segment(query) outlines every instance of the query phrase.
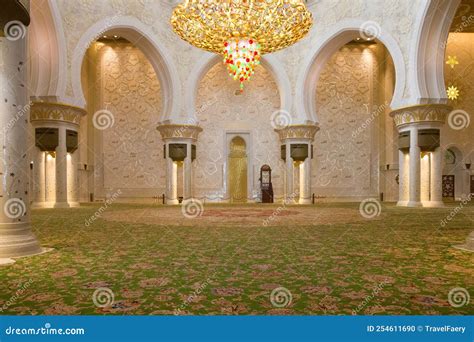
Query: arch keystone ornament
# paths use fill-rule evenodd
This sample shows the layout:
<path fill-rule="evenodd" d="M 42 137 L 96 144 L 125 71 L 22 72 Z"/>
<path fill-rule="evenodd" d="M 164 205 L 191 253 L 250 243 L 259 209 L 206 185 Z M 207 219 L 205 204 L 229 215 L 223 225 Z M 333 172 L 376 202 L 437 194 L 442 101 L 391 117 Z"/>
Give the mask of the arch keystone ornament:
<path fill-rule="evenodd" d="M 285 162 L 285 203 L 290 204 L 294 203 L 297 197 L 295 193 L 293 181 L 294 181 L 294 169 L 299 168 L 300 179 L 299 190 L 299 198 L 297 203 L 302 204 L 311 204 L 311 173 L 312 145 L 315 135 L 319 129 L 319 125 L 313 123 L 302 125 L 290 125 L 284 128 L 274 130 L 279 136 L 281 143 L 281 150 L 282 158 Z"/>
<path fill-rule="evenodd" d="M 412 207 L 443 207 L 442 194 L 442 166 L 441 129 L 445 123 L 448 116 L 452 109 L 448 104 L 421 104 L 394 110 L 390 113 L 399 131 L 399 200 L 397 205 Z"/>

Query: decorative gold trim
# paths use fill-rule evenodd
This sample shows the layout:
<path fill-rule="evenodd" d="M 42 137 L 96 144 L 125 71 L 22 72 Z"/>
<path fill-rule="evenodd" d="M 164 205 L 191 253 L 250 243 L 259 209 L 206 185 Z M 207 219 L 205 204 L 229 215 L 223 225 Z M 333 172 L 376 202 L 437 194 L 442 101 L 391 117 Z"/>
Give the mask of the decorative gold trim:
<path fill-rule="evenodd" d="M 200 126 L 185 124 L 182 125 L 178 124 L 164 124 L 166 125 L 161 125 L 156 128 L 160 133 L 163 139 L 167 139 L 186 138 L 190 139 L 197 140 L 199 133 L 203 130 Z"/>
<path fill-rule="evenodd" d="M 81 118 L 87 114 L 87 111 L 82 108 L 61 103 L 47 102 L 33 102 L 31 106 L 30 117 L 30 121 L 61 121 L 79 125 Z"/>
<path fill-rule="evenodd" d="M 409 124 L 416 123 L 433 122 L 437 122 L 443 124 L 445 123 L 447 115 L 452 111 L 452 107 L 448 105 L 444 104 L 423 104 L 421 105 L 417 105 L 406 107 L 400 108 L 392 111 L 390 114 L 393 118 L 397 127 Z"/>
<path fill-rule="evenodd" d="M 288 139 L 308 139 L 313 140 L 315 135 L 319 129 L 319 125 L 291 125 L 281 129 L 275 129 L 275 132 L 277 132 L 281 141 Z"/>

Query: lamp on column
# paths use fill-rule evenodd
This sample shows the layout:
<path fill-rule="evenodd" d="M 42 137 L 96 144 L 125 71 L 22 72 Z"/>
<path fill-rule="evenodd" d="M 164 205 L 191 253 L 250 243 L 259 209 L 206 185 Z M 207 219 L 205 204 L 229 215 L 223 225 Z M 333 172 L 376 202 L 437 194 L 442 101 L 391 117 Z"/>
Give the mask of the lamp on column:
<path fill-rule="evenodd" d="M 470 170 L 471 166 L 471 161 L 470 160 L 465 164 L 466 170 Z"/>

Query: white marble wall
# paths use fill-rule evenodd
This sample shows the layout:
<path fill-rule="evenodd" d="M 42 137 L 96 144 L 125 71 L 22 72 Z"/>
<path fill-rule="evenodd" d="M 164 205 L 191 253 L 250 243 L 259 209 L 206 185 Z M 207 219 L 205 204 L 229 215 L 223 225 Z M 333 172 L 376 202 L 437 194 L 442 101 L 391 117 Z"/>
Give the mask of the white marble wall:
<path fill-rule="evenodd" d="M 251 176 L 249 182 L 254 184 L 253 190 L 257 190 L 259 186 L 258 180 L 261 166 L 267 163 L 272 169 L 272 179 L 276 198 L 283 196 L 283 165 L 280 156 L 280 142 L 272 124 L 272 114 L 280 108 L 280 98 L 277 86 L 271 75 L 263 66 L 259 66 L 251 80 L 247 82 L 243 93 L 238 92 L 239 84 L 230 78 L 223 64 L 219 63 L 211 68 L 202 80 L 198 89 L 196 111 L 199 122 L 203 130 L 199 137 L 194 175 L 195 193 L 197 197 L 220 198 L 225 200 L 228 196 L 226 189 L 227 175 L 226 170 L 228 150 L 226 134 L 241 134 L 247 141 L 249 156 L 249 165 Z"/>
<path fill-rule="evenodd" d="M 312 179 L 313 191 L 319 197 L 339 198 L 376 196 L 382 191 L 378 184 L 379 176 L 379 165 L 385 164 L 383 153 L 386 148 L 383 144 L 388 143 L 390 149 L 397 149 L 390 141 L 384 141 L 382 145 L 379 142 L 379 131 L 384 123 L 388 105 L 383 105 L 390 102 L 390 98 L 384 99 L 384 88 L 382 83 L 384 70 L 380 68 L 384 48 L 380 45 L 351 44 L 344 47 L 334 55 L 324 69 L 317 86 L 316 105 L 320 114 L 319 118 L 321 129 L 316 135 L 314 146 L 315 156 L 313 163 Z"/>
<path fill-rule="evenodd" d="M 124 197 L 147 197 L 160 196 L 164 192 L 165 182 L 165 161 L 163 157 L 163 143 L 156 128 L 161 116 L 161 92 L 160 85 L 153 67 L 139 49 L 126 42 L 109 44 L 98 48 L 95 85 L 100 97 L 96 110 L 108 110 L 113 115 L 113 124 L 101 131 L 96 129 L 93 120 L 89 124 L 89 129 L 95 131 L 97 138 L 101 140 L 95 152 L 96 156 L 102 157 L 103 168 L 98 171 L 102 173 L 95 176 L 103 179 L 103 193 L 110 193 L 117 189 L 121 189 Z"/>

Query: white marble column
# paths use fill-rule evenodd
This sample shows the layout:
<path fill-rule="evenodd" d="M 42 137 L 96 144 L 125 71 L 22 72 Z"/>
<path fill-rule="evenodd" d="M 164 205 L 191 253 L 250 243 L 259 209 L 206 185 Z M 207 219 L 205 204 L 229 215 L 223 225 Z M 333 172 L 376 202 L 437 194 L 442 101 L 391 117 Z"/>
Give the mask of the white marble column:
<path fill-rule="evenodd" d="M 430 200 L 430 193 L 431 189 L 430 185 L 431 179 L 431 168 L 430 164 L 431 162 L 431 158 L 429 153 L 424 153 L 420 159 L 420 199 L 423 206 L 429 206 Z"/>
<path fill-rule="evenodd" d="M 442 199 L 442 164 L 443 158 L 442 149 L 443 148 L 439 147 L 431 153 L 431 200 L 430 207 L 445 207 Z"/>
<path fill-rule="evenodd" d="M 67 195 L 67 159 L 66 136 L 66 128 L 60 127 L 58 131 L 59 136 L 59 140 L 58 145 L 56 149 L 55 157 L 56 161 L 56 200 L 54 206 L 56 208 L 65 208 L 69 207 Z"/>
<path fill-rule="evenodd" d="M 76 151 L 67 155 L 67 185 L 68 195 L 67 200 L 70 207 L 80 207 L 79 200 L 79 189 L 78 170 L 78 166 L 79 152 L 77 149 Z"/>
<path fill-rule="evenodd" d="M 309 154 L 307 158 L 300 165 L 300 175 L 299 179 L 300 183 L 300 189 L 299 204 L 311 204 L 311 155 Z M 310 147 L 309 145 L 308 151 L 310 151 Z"/>
<path fill-rule="evenodd" d="M 34 177 L 33 182 L 34 186 L 34 190 L 33 207 L 41 208 L 45 206 L 46 198 L 46 187 L 45 183 L 46 179 L 46 172 L 45 174 L 46 168 L 46 154 L 37 147 L 35 150 L 35 157 L 33 165 L 33 171 Z"/>
<path fill-rule="evenodd" d="M 166 189 L 166 204 L 178 204 L 178 165 L 169 156 L 169 143 L 182 143 L 186 144 L 187 154 L 182 166 L 182 181 L 183 199 L 193 198 L 192 155 L 192 143 L 196 143 L 199 133 L 203 130 L 199 126 L 175 124 L 160 124 L 157 128 L 166 144 L 166 156 L 167 167 L 166 180 L 167 184 Z"/>
<path fill-rule="evenodd" d="M 407 156 L 404 152 L 399 150 L 399 199 L 396 206 L 406 206 L 408 202 L 408 190 L 407 192 L 409 173 L 409 166 L 407 160 Z"/>
<path fill-rule="evenodd" d="M 192 188 L 193 190 L 192 183 L 192 146 L 191 142 L 186 144 L 187 151 L 187 155 L 184 161 L 184 191 L 183 198 L 185 199 L 189 199 L 193 197 Z"/>
<path fill-rule="evenodd" d="M 286 173 L 285 171 L 286 176 L 286 178 L 285 202 L 289 203 L 293 203 L 294 199 L 294 171 L 293 160 L 291 157 L 291 145 L 290 143 L 286 143 Z"/>
<path fill-rule="evenodd" d="M 27 79 L 27 37 L 14 40 L 9 40 L 0 33 L 0 141 L 2 146 L 0 153 L 0 264 L 14 262 L 9 258 L 35 254 L 43 252 L 31 230 L 29 206 L 29 161 L 27 157 L 27 144 L 29 108 L 27 101 L 28 92 Z"/>
<path fill-rule="evenodd" d="M 410 148 L 409 152 L 410 156 L 409 161 L 410 165 L 409 172 L 409 201 L 407 204 L 408 207 L 415 207 L 422 206 L 421 202 L 420 193 L 420 160 L 421 154 L 420 149 L 418 145 L 418 131 L 417 127 L 411 127 L 410 132 Z"/>
<path fill-rule="evenodd" d="M 177 163 L 172 160 L 168 155 L 167 157 L 167 170 L 166 177 L 167 183 L 166 204 L 178 204 L 177 191 L 178 171 L 178 167 Z M 167 146 L 167 154 L 168 152 L 169 146 Z"/>

